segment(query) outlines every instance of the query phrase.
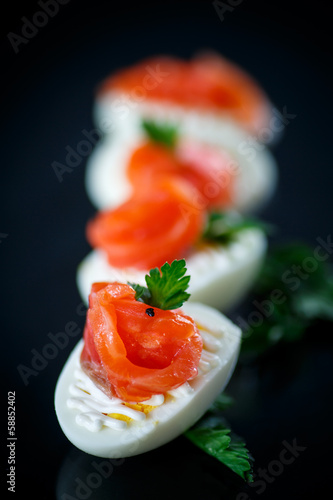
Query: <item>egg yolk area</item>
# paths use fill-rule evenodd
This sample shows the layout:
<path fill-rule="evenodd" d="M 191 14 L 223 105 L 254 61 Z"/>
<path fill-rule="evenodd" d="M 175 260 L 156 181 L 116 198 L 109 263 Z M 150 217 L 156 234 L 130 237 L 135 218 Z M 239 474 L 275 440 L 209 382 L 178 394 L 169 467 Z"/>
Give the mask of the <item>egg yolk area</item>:
<path fill-rule="evenodd" d="M 126 402 L 142 402 L 157 394 L 164 394 L 168 391 L 176 388 L 196 376 L 202 350 L 202 338 L 194 321 L 179 310 L 162 310 L 155 307 L 147 313 L 147 305 L 135 299 L 135 292 L 129 285 L 117 283 L 101 283 L 93 285 L 89 300 L 89 306 L 84 334 L 84 346 L 81 356 L 81 367 L 109 397 L 116 396 Z"/>
<path fill-rule="evenodd" d="M 126 267 L 132 267 L 145 270 L 155 267 L 160 267 L 167 261 L 171 262 L 175 259 L 184 258 L 203 232 L 205 221 L 205 216 L 203 211 L 194 204 L 196 191 L 186 184 L 164 180 L 159 183 L 151 184 L 148 190 L 136 190 L 133 197 L 116 208 L 100 212 L 87 224 L 86 235 L 89 242 L 94 248 L 102 249 L 106 254 L 110 265 L 121 268 Z"/>

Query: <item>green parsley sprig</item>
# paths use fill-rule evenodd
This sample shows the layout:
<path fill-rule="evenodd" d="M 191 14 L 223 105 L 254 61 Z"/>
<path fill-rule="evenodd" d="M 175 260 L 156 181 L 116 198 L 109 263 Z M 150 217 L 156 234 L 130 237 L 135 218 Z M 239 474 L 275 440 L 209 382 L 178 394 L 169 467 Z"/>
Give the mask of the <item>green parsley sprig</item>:
<path fill-rule="evenodd" d="M 187 269 L 185 259 L 180 260 L 175 260 L 170 264 L 166 262 L 161 268 L 153 268 L 145 277 L 147 287 L 133 283 L 128 283 L 136 292 L 135 299 L 150 306 L 159 308 L 165 310 L 175 309 L 181 307 L 186 300 L 191 296 L 185 290 L 189 287 L 190 276 L 185 276 Z"/>
<path fill-rule="evenodd" d="M 239 232 L 245 229 L 249 229 L 256 228 L 262 230 L 267 233 L 271 233 L 273 230 L 273 226 L 256 218 L 245 217 L 237 212 L 232 210 L 228 211 L 222 212 L 214 212 L 209 213 L 204 232 L 202 236 L 203 240 L 213 241 L 220 243 L 228 243 Z"/>
<path fill-rule="evenodd" d="M 301 243 L 289 243 L 283 245 L 279 245 L 269 251 L 253 290 L 252 304 L 255 311 L 262 316 L 262 321 L 254 325 L 248 320 L 248 331 L 242 345 L 241 353 L 250 353 L 256 355 L 265 353 L 279 342 L 292 342 L 300 340 L 312 324 L 318 320 L 327 321 L 333 321 L 333 271 L 328 262 L 317 259 L 315 249 L 308 245 Z M 313 267 L 308 267 L 308 262 L 313 263 Z M 247 321 L 246 313 L 242 318 Z M 251 317 L 250 311 L 247 318 Z"/>
<path fill-rule="evenodd" d="M 157 143 L 162 144 L 171 149 L 175 148 L 178 138 L 178 130 L 176 126 L 166 123 L 159 123 L 152 120 L 142 120 L 142 127 L 150 140 Z"/>
<path fill-rule="evenodd" d="M 223 392 L 216 400 L 203 418 L 193 427 L 184 433 L 188 439 L 205 452 L 218 460 L 242 478 L 247 482 L 253 481 L 252 469 L 254 460 L 246 446 L 244 440 L 238 436 L 231 430 L 230 426 L 220 413 L 232 405 L 233 400 Z"/>

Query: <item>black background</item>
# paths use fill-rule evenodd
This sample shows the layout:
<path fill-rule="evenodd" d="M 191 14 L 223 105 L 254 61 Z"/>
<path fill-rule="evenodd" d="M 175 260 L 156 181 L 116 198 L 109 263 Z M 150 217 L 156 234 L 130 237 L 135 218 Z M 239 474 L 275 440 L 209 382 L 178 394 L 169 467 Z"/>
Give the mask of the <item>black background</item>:
<path fill-rule="evenodd" d="M 76 450 L 62 434 L 53 409 L 54 388 L 61 369 L 78 338 L 72 338 L 69 344 L 35 376 L 31 376 L 26 387 L 16 368 L 20 364 L 30 366 L 33 348 L 40 352 L 49 341 L 47 334 L 61 332 L 69 321 L 75 321 L 82 331 L 84 319 L 78 308 L 81 302 L 75 283 L 76 267 L 89 250 L 84 234 L 86 221 L 94 212 L 84 189 L 84 161 L 59 182 L 51 166 L 53 160 L 64 163 L 67 145 L 75 148 L 82 138 L 82 129 L 92 130 L 93 89 L 110 71 L 152 54 L 165 53 L 188 57 L 201 48 L 213 48 L 243 66 L 260 82 L 278 109 L 296 114 L 274 151 L 280 170 L 279 190 L 262 215 L 279 227 L 277 241 L 302 240 L 314 245 L 318 236 L 324 239 L 330 234 L 333 211 L 332 182 L 332 126 L 330 17 L 326 6 L 319 4 L 243 1 L 221 21 L 211 2 L 123 2 L 119 5 L 100 0 L 89 1 L 71 0 L 26 44 L 21 44 L 16 55 L 7 36 L 9 32 L 21 34 L 24 15 L 30 20 L 40 7 L 34 1 L 3 3 L 2 49 L 1 208 L 0 233 L 2 347 L 1 378 L 4 419 L 1 446 L 6 461 L 6 391 L 16 391 L 17 431 L 16 498 L 54 499 L 66 492 L 75 498 L 76 478 L 86 482 L 93 469 L 93 458 Z M 237 402 L 226 414 L 235 431 L 244 437 L 255 459 L 255 473 L 277 459 L 286 442 L 296 441 L 307 449 L 260 493 L 257 488 L 249 488 L 219 464 L 199 451 L 182 437 L 160 449 L 115 465 L 113 473 L 86 497 L 94 499 L 189 498 L 199 499 L 248 498 L 237 495 L 244 490 L 250 498 L 288 499 L 323 498 L 330 492 L 331 478 L 332 365 L 333 355 L 330 324 L 313 327 L 301 343 L 279 348 L 258 363 L 239 364 L 228 389 Z"/>

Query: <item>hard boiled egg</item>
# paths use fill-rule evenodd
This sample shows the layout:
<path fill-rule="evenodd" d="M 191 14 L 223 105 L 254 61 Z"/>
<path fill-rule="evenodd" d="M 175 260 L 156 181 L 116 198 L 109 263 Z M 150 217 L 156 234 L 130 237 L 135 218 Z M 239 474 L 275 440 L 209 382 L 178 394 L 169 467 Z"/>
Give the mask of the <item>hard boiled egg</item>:
<path fill-rule="evenodd" d="M 175 109 L 183 110 L 190 116 L 195 112 L 200 118 L 213 117 L 217 124 L 226 122 L 243 129 L 262 140 L 262 131 L 270 129 L 270 136 L 265 139 L 271 141 L 278 130 L 271 126 L 274 119 L 273 107 L 270 100 L 257 81 L 247 72 L 236 64 L 217 53 L 209 51 L 196 54 L 191 59 L 185 60 L 170 56 L 162 55 L 148 58 L 117 70 L 103 80 L 97 89 L 95 121 L 100 128 L 109 132 L 118 128 L 118 123 L 126 118 L 129 110 L 146 107 L 150 110 L 157 105 L 162 111 L 162 118 L 166 116 L 169 109 L 173 114 Z"/>
<path fill-rule="evenodd" d="M 241 129 L 228 122 L 221 122 L 213 116 L 194 111 L 190 112 L 173 106 L 163 107 L 157 104 L 140 104 L 135 109 L 128 108 L 128 114 L 122 120 L 118 117 L 112 135 L 107 134 L 96 144 L 93 151 L 88 159 L 86 167 L 85 185 L 89 197 L 94 206 L 99 209 L 111 208 L 118 205 L 128 199 L 134 190 L 126 176 L 126 170 L 133 152 L 146 140 L 142 127 L 142 118 L 148 118 L 154 120 L 158 123 L 167 123 L 177 126 L 179 133 L 179 141 L 194 143 L 198 146 L 211 148 L 216 151 L 221 151 L 221 155 L 228 154 L 231 159 L 230 169 L 234 178 L 234 195 L 233 208 L 241 212 L 248 212 L 257 210 L 270 199 L 276 187 L 277 181 L 277 167 L 274 157 L 267 148 Z"/>
<path fill-rule="evenodd" d="M 74 349 L 60 374 L 55 393 L 55 409 L 61 428 L 70 441 L 80 450 L 99 457 L 112 458 L 127 457 L 140 454 L 156 448 L 177 437 L 199 420 L 228 382 L 234 369 L 240 348 L 241 330 L 217 310 L 199 303 L 186 303 L 181 309 L 195 320 L 203 339 L 203 348 L 197 376 L 179 387 L 167 393 L 154 396 L 149 400 L 139 404 L 126 404 L 118 398 L 109 398 L 97 388 L 87 375 L 81 369 L 79 360 L 83 345 L 82 339 Z"/>
<path fill-rule="evenodd" d="M 162 55 L 139 61 L 128 67 L 120 68 L 104 79 L 98 87 L 93 113 L 96 131 L 104 136 L 95 149 L 88 162 L 86 176 L 86 188 L 92 202 L 99 209 L 109 208 L 121 203 L 130 196 L 132 188 L 126 177 L 126 168 L 133 152 L 147 139 L 142 128 L 142 120 L 150 120 L 160 124 L 168 124 L 176 127 L 179 142 L 188 142 L 220 150 L 221 155 L 227 154 L 238 168 L 232 171 L 236 178 L 233 208 L 242 212 L 255 210 L 270 197 L 276 185 L 277 171 L 274 159 L 264 144 L 271 143 L 283 126 L 277 118 L 271 102 L 259 84 L 245 70 L 218 54 L 210 51 L 198 54 L 188 60 Z"/>
<path fill-rule="evenodd" d="M 244 297 L 256 278 L 266 253 L 267 241 L 264 233 L 257 228 L 253 229 L 244 229 L 238 232 L 228 244 L 202 244 L 192 251 L 186 259 L 188 273 L 191 277 L 188 291 L 191 295 L 189 301 L 201 302 L 224 311 L 234 306 Z M 92 283 L 108 281 L 131 282 L 145 285 L 145 276 L 150 270 L 142 271 L 131 268 L 120 269 L 110 266 L 105 253 L 101 250 L 92 250 L 79 266 L 77 273 L 77 285 L 82 298 L 87 304 Z"/>

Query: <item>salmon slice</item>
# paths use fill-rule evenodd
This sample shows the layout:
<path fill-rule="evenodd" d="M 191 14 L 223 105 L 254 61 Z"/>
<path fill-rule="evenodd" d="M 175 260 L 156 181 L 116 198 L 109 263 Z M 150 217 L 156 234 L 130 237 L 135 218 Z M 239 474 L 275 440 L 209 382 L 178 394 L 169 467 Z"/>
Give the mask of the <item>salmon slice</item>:
<path fill-rule="evenodd" d="M 99 212 L 95 218 L 88 222 L 86 230 L 86 236 L 92 247 L 101 249 L 105 251 L 110 265 L 121 268 L 128 267 L 133 267 L 146 270 L 155 267 L 160 267 L 166 262 L 185 257 L 202 233 L 206 217 L 204 211 L 196 205 L 197 195 L 196 189 L 184 182 L 164 180 L 155 184 L 150 183 L 150 189 L 143 192 L 136 191 L 130 199 L 115 209 Z"/>
<path fill-rule="evenodd" d="M 271 106 L 268 98 L 256 81 L 245 71 L 233 63 L 215 53 L 208 53 L 194 57 L 192 60 L 187 61 L 172 57 L 162 56 L 149 58 L 129 67 L 120 70 L 104 80 L 98 89 L 97 98 L 111 92 L 119 92 L 134 95 L 139 87 L 146 98 L 166 104 L 172 104 L 192 109 L 214 112 L 218 114 L 225 114 L 249 130 L 255 132 L 268 125 L 271 115 Z"/>
<path fill-rule="evenodd" d="M 151 142 L 145 142 L 132 153 L 127 169 L 127 176 L 134 189 L 150 189 L 151 183 L 161 178 L 178 179 L 186 180 L 195 187 L 200 195 L 202 205 L 207 209 L 226 209 L 231 207 L 233 202 L 235 176 L 232 169 L 233 161 L 231 157 L 227 152 L 219 150 L 211 146 L 185 142 L 180 143 L 174 151 L 164 145 Z"/>
<path fill-rule="evenodd" d="M 117 283 L 101 284 L 92 285 L 84 335 L 84 346 L 80 359 L 82 368 L 109 397 L 116 396 L 127 402 L 136 402 L 145 401 L 155 394 L 163 394 L 178 387 L 196 376 L 202 350 L 202 339 L 194 321 L 179 310 L 162 310 L 154 307 L 147 315 L 147 305 L 135 299 L 135 292 L 129 285 Z"/>

